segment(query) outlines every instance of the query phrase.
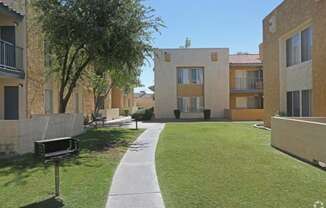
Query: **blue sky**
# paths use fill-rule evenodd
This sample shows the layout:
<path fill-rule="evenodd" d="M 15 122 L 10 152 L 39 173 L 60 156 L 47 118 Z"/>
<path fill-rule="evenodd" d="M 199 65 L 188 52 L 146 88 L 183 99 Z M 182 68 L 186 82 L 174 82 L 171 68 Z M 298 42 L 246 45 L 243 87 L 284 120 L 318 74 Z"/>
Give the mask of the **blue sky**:
<path fill-rule="evenodd" d="M 225 47 L 230 48 L 231 53 L 243 52 L 258 53 L 258 46 L 262 41 L 262 19 L 273 10 L 283 0 L 203 0 L 144 0 L 145 4 L 149 5 L 156 10 L 156 14 L 162 18 L 167 28 L 162 28 L 161 34 L 155 34 L 154 39 L 154 46 L 157 48 L 177 48 L 184 44 L 186 37 L 191 38 L 193 48 L 206 47 L 214 48 Z M 141 81 L 145 88 L 154 84 L 153 62 L 143 66 L 143 72 L 141 76 Z M 136 91 L 143 90 L 138 88 Z"/>

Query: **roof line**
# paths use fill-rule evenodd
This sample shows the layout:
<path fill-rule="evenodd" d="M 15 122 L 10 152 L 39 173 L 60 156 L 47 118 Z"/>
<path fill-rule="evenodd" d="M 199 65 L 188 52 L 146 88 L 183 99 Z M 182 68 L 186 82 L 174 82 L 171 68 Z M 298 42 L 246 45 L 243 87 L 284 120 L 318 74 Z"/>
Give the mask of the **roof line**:
<path fill-rule="evenodd" d="M 9 6 L 9 5 L 4 2 L 0 0 L 0 12 L 1 10 L 7 12 L 12 16 L 16 18 L 21 19 L 25 16 L 24 15 L 16 10 L 10 7 Z"/>
<path fill-rule="evenodd" d="M 247 53 L 245 54 L 230 54 L 230 56 L 234 56 L 247 55 L 261 55 L 258 53 Z"/>
<path fill-rule="evenodd" d="M 156 48 L 154 49 L 163 50 L 195 50 L 193 49 L 198 50 L 207 50 L 222 49 L 228 49 L 230 48 L 222 47 L 220 48 Z"/>

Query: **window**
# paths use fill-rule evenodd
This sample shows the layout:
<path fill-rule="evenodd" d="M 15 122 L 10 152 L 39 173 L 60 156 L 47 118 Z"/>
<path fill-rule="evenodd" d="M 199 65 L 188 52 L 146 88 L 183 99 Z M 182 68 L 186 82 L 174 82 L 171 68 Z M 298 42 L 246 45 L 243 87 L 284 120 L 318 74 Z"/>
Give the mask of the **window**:
<path fill-rule="evenodd" d="M 291 116 L 293 115 L 293 111 L 292 96 L 292 92 L 287 92 L 287 116 Z"/>
<path fill-rule="evenodd" d="M 179 69 L 178 72 L 178 83 L 181 84 L 189 84 L 189 70 L 187 69 Z"/>
<path fill-rule="evenodd" d="M 48 68 L 52 66 L 52 60 L 50 48 L 49 41 L 45 40 L 44 43 L 44 64 L 45 68 Z"/>
<path fill-rule="evenodd" d="M 203 97 L 178 97 L 178 109 L 182 112 L 202 112 L 203 110 Z"/>
<path fill-rule="evenodd" d="M 286 40 L 286 63 L 287 67 L 288 67 L 304 62 L 308 61 L 312 59 L 312 49 L 313 43 L 312 38 L 313 32 L 311 27 L 308 27 L 308 28 L 304 30 L 301 32 L 296 33 L 295 35 L 290 38 Z"/>
<path fill-rule="evenodd" d="M 199 68 L 181 68 L 177 70 L 177 74 L 178 84 L 191 84 L 189 83 L 196 84 L 203 84 L 203 69 Z"/>
<path fill-rule="evenodd" d="M 236 108 L 247 108 L 247 97 L 236 97 Z"/>
<path fill-rule="evenodd" d="M 299 32 L 292 37 L 286 41 L 286 47 L 287 61 L 287 65 L 288 67 L 294 65 L 299 64 L 300 62 L 300 57 L 299 59 L 300 53 L 300 37 Z"/>
<path fill-rule="evenodd" d="M 293 116 L 297 116 L 296 117 L 300 116 L 300 92 L 298 91 L 296 91 L 292 93 L 293 112 Z"/>
<path fill-rule="evenodd" d="M 307 117 L 311 116 L 312 112 L 311 114 L 311 110 L 312 102 L 311 104 L 312 99 L 311 97 L 312 95 L 311 90 L 303 90 L 302 93 L 302 115 L 303 117 Z"/>
<path fill-rule="evenodd" d="M 303 31 L 302 30 L 301 37 L 301 61 L 304 62 L 308 61 L 312 59 L 312 28 L 310 27 Z"/>
<path fill-rule="evenodd" d="M 45 110 L 45 114 L 52 114 L 53 112 L 53 91 L 49 89 L 46 89 L 44 93 L 44 97 L 45 101 L 44 104 L 45 106 L 44 105 Z"/>
<path fill-rule="evenodd" d="M 236 108 L 241 109 L 262 109 L 263 107 L 262 102 L 262 98 L 259 96 L 248 96 L 246 97 L 236 97 Z"/>
<path fill-rule="evenodd" d="M 294 116 L 294 117 L 298 117 L 302 116 L 307 117 L 311 116 L 311 90 L 303 90 L 300 92 L 301 91 L 297 91 L 287 92 L 287 115 L 291 117 Z"/>

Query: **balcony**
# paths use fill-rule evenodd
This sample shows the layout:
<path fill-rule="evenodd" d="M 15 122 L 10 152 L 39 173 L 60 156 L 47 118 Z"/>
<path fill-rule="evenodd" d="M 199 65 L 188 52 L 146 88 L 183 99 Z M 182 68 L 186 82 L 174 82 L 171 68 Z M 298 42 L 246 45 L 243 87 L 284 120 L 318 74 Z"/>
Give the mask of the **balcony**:
<path fill-rule="evenodd" d="M 23 66 L 23 48 L 15 46 L 14 44 L 1 40 L 0 41 L 0 76 L 10 77 L 23 79 L 25 75 L 24 73 Z"/>
<path fill-rule="evenodd" d="M 231 84 L 231 93 L 262 93 L 263 91 L 263 80 L 259 78 L 234 78 L 233 82 Z"/>

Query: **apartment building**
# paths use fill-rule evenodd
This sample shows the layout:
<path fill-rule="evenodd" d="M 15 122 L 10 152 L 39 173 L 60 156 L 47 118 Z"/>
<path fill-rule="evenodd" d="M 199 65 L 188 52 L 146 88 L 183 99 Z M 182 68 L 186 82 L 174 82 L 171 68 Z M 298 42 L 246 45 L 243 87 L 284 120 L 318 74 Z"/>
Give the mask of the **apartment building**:
<path fill-rule="evenodd" d="M 111 103 L 112 103 L 111 107 L 114 108 L 119 109 L 120 113 L 121 114 L 125 114 L 125 111 L 128 111 L 129 114 L 134 113 L 137 109 L 134 100 L 134 94 L 133 89 L 125 90 L 115 87 L 112 89 L 111 96 Z"/>
<path fill-rule="evenodd" d="M 59 84 L 53 76 L 48 76 L 47 70 L 52 66 L 51 55 L 48 46 L 48 42 L 42 34 L 41 29 L 34 18 L 36 14 L 29 1 L 21 0 L 5 0 L 0 2 L 0 120 L 12 120 L 27 119 L 35 115 L 53 114 L 58 113 L 58 108 Z M 94 110 L 94 106 L 93 93 L 90 85 L 87 81 L 79 82 L 67 106 L 67 113 L 81 113 L 89 117 Z M 101 110 L 111 109 L 112 106 L 121 109 L 133 104 L 122 93 L 120 98 L 114 97 L 114 101 L 111 95 L 116 95 L 117 88 L 106 98 L 102 102 Z M 121 103 L 115 101 L 119 99 Z M 134 97 L 130 94 L 129 97 Z"/>
<path fill-rule="evenodd" d="M 225 118 L 225 109 L 229 108 L 230 97 L 229 78 L 229 49 L 219 48 L 203 49 L 197 48 L 186 48 L 184 49 L 157 49 L 155 52 L 155 105 L 154 109 L 156 118 L 161 119 L 169 119 L 174 118 L 174 110 L 179 109 L 181 113 L 181 118 L 187 119 L 190 118 L 203 118 L 203 109 L 210 109 L 212 118 Z"/>
<path fill-rule="evenodd" d="M 230 109 L 228 113 L 231 120 L 241 121 L 242 120 L 262 120 L 264 112 L 263 101 L 263 71 L 262 62 L 259 54 L 236 54 L 234 55 L 230 55 L 229 61 L 230 65 Z"/>
<path fill-rule="evenodd" d="M 263 20 L 263 47 L 264 88 L 265 113 L 264 120 L 266 126 L 271 126 L 271 116 L 278 114 L 293 117 L 326 116 L 326 52 L 326 41 L 325 37 L 326 31 L 326 0 L 285 0 Z"/>
<path fill-rule="evenodd" d="M 26 118 L 25 110 L 26 112 L 26 86 L 25 88 L 26 83 L 25 79 L 26 75 L 25 71 L 26 67 L 26 58 L 25 31 L 26 31 L 24 15 L 19 11 L 9 7 L 5 2 L 0 2 L 0 119 L 14 120 Z"/>
<path fill-rule="evenodd" d="M 148 93 L 145 91 L 141 91 L 138 93 L 134 93 L 134 99 L 136 107 L 142 109 L 146 109 L 154 107 L 154 94 Z"/>

